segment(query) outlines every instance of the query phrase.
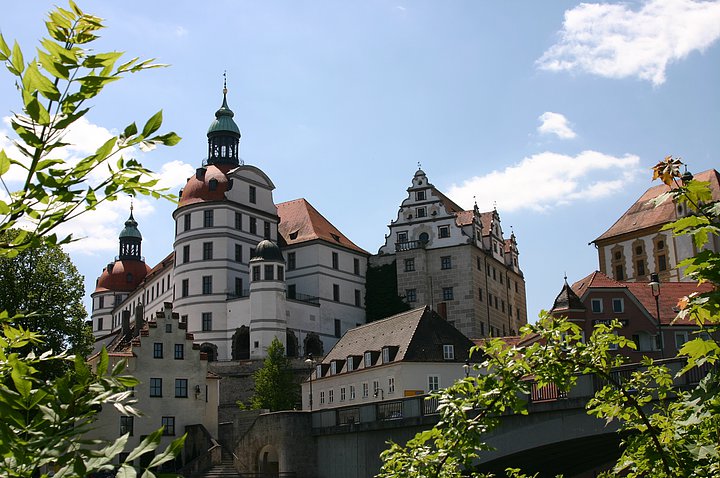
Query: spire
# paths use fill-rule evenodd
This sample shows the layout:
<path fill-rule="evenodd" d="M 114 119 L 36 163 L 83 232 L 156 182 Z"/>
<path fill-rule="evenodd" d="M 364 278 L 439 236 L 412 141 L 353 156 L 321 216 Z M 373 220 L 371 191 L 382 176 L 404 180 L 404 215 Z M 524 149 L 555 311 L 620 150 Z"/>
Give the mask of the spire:
<path fill-rule="evenodd" d="M 227 101 L 227 75 L 225 71 L 223 75 L 223 99 L 221 107 L 215 112 L 215 119 L 211 124 L 207 132 L 208 142 L 208 164 L 214 164 L 219 163 L 237 165 L 239 164 L 239 142 L 241 135 L 239 128 L 233 119 L 234 115 L 233 111 L 229 107 Z"/>
<path fill-rule="evenodd" d="M 121 232 L 119 236 L 119 259 L 124 260 L 128 259 L 141 260 L 141 248 L 142 236 L 138 228 L 137 229 L 138 224 L 133 215 L 133 206 L 131 202 L 129 218 L 124 223 L 125 227 Z"/>

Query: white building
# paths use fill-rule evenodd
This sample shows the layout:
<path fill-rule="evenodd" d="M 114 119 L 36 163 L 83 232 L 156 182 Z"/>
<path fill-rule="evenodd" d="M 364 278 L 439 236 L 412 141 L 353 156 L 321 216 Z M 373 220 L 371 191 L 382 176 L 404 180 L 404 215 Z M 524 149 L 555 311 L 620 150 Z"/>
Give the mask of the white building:
<path fill-rule="evenodd" d="M 364 302 L 365 274 L 368 254 L 340 232 L 304 199 L 275 205 L 272 194 L 275 186 L 267 175 L 257 167 L 244 164 L 239 158 L 240 131 L 227 104 L 225 89 L 222 104 L 208 130 L 208 156 L 180 192 L 179 204 L 173 215 L 175 222 L 173 252 L 151 270 L 145 263 L 141 253 L 142 237 L 131 214 L 120 236 L 120 255 L 104 268 L 92 296 L 92 329 L 97 339 L 120 329 L 123 310 L 133 314 L 141 307 L 144 321 L 165 302 L 172 302 L 177 313 L 211 360 L 261 358 L 275 335 L 284 343 L 290 356 L 312 353 L 319 355 L 330 349 L 345 331 L 365 322 Z"/>
<path fill-rule="evenodd" d="M 424 394 L 450 386 L 468 372 L 469 350 L 475 344 L 426 305 L 425 306 L 349 330 L 316 367 L 310 377 L 302 385 L 303 409 L 318 409 L 348 406 Z"/>

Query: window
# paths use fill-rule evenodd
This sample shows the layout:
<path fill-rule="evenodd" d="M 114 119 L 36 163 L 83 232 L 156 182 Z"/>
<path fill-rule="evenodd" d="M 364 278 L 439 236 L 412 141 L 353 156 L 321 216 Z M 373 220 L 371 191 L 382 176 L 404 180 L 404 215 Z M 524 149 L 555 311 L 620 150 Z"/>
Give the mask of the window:
<path fill-rule="evenodd" d="M 478 290 L 478 298 L 481 303 L 483 300 L 483 291 L 480 287 Z"/>
<path fill-rule="evenodd" d="M 203 223 L 204 227 L 213 227 L 214 223 L 214 211 L 212 210 L 207 210 L 205 211 L 204 212 L 204 216 Z"/>
<path fill-rule="evenodd" d="M 333 300 L 337 302 L 341 301 L 340 300 L 340 286 L 337 284 L 333 284 Z"/>
<path fill-rule="evenodd" d="M 100 309 L 104 308 L 104 298 L 102 295 L 100 298 L 99 296 L 98 307 Z"/>
<path fill-rule="evenodd" d="M 623 298 L 613 298 L 612 300 L 613 312 L 616 313 L 623 313 L 624 311 L 624 302 Z"/>
<path fill-rule="evenodd" d="M 416 208 L 416 217 L 419 218 L 425 217 L 427 216 L 427 212 L 426 207 L 420 207 Z"/>
<path fill-rule="evenodd" d="M 493 280 L 497 280 L 496 274 L 496 270 L 495 267 L 492 267 L 492 274 Z"/>
<path fill-rule="evenodd" d="M 348 356 L 346 361 L 347 365 L 346 370 L 349 372 L 354 370 L 355 368 L 354 356 Z"/>
<path fill-rule="evenodd" d="M 658 256 L 658 271 L 663 271 L 667 270 L 666 256 L 663 254 L 659 255 Z"/>
<path fill-rule="evenodd" d="M 201 316 L 201 325 L 202 331 L 211 331 L 212 329 L 212 313 L 210 312 L 203 312 Z"/>
<path fill-rule="evenodd" d="M 364 357 L 364 366 L 366 367 L 370 367 L 373 365 L 373 361 L 372 352 L 365 352 Z"/>
<path fill-rule="evenodd" d="M 687 341 L 688 343 L 688 334 L 685 330 L 681 332 L 675 332 L 675 340 L 676 348 L 679 350 Z"/>
<path fill-rule="evenodd" d="M 242 262 L 242 245 L 238 244 L 235 244 L 235 262 Z"/>
<path fill-rule="evenodd" d="M 190 258 L 190 247 L 189 245 L 185 245 L 184 247 L 183 245 L 182 256 L 182 263 L 186 263 L 189 262 Z"/>
<path fill-rule="evenodd" d="M 432 392 L 433 391 L 438 391 L 439 389 L 439 377 L 437 376 L 429 376 L 428 379 L 428 391 Z"/>
<path fill-rule="evenodd" d="M 641 259 L 636 261 L 636 267 L 637 275 L 640 276 L 644 276 L 645 274 L 645 264 L 644 260 Z"/>
<path fill-rule="evenodd" d="M 175 416 L 163 416 L 161 420 L 161 424 L 163 428 L 163 435 L 170 436 L 175 436 Z"/>
<path fill-rule="evenodd" d="M 620 281 L 624 280 L 624 268 L 623 266 L 618 264 L 615 268 L 615 279 Z"/>
<path fill-rule="evenodd" d="M 252 234 L 257 234 L 257 219 L 253 217 L 251 217 L 249 221 L 249 232 Z"/>
<path fill-rule="evenodd" d="M 277 280 L 280 281 L 284 281 L 284 267 L 282 266 L 277 266 Z"/>
<path fill-rule="evenodd" d="M 328 392 L 328 403 L 330 404 L 334 402 L 334 390 L 332 389 L 331 388 Z"/>
<path fill-rule="evenodd" d="M 346 387 L 341 387 L 340 390 L 340 401 L 343 402 L 346 400 Z"/>
<path fill-rule="evenodd" d="M 446 360 L 454 360 L 455 356 L 454 353 L 454 345 L 450 344 L 444 344 L 443 347 L 443 359 Z"/>
<path fill-rule="evenodd" d="M 360 263 L 359 259 L 355 258 L 353 260 L 353 273 L 356 275 L 360 275 Z"/>
<path fill-rule="evenodd" d="M 213 243 L 211 242 L 204 242 L 203 245 L 203 260 L 212 260 L 213 258 Z"/>
<path fill-rule="evenodd" d="M 188 394 L 188 379 L 175 379 L 175 398 L 187 398 Z"/>
<path fill-rule="evenodd" d="M 341 338 L 341 321 L 338 319 L 334 319 L 334 329 L 335 337 L 339 338 L 340 336 Z"/>
<path fill-rule="evenodd" d="M 290 299 L 295 299 L 296 297 L 296 285 L 294 284 L 289 284 L 288 286 L 287 293 L 287 297 Z"/>
<path fill-rule="evenodd" d="M 354 400 L 356 397 L 355 387 L 354 385 L 350 385 L 349 388 L 349 398 L 350 400 Z"/>
<path fill-rule="evenodd" d="M 186 214 L 183 219 L 184 221 L 184 231 L 187 231 L 191 229 L 191 214 Z"/>
<path fill-rule="evenodd" d="M 438 234 L 440 238 L 446 238 L 450 237 L 450 230 L 449 226 L 439 226 L 438 229 Z"/>
<path fill-rule="evenodd" d="M 373 383 L 373 393 L 374 397 L 377 397 L 379 395 L 380 385 L 379 387 L 379 382 L 376 380 L 374 380 Z"/>
<path fill-rule="evenodd" d="M 181 296 L 186 298 L 189 294 L 189 279 L 183 279 L 181 284 Z"/>
<path fill-rule="evenodd" d="M 334 252 L 332 252 L 332 268 L 337 270 L 338 268 L 339 270 L 339 260 L 338 253 Z"/>
<path fill-rule="evenodd" d="M 243 294 L 243 282 L 242 278 L 238 277 L 237 276 L 234 280 L 234 287 L 235 285 L 234 291 L 234 295 L 237 297 L 241 297 Z"/>
<path fill-rule="evenodd" d="M 322 406 L 325 402 L 325 393 L 326 392 L 322 391 L 320 393 L 320 403 Z"/>
<path fill-rule="evenodd" d="M 415 198 L 417 201 L 421 201 L 426 199 L 426 191 L 424 190 L 420 190 L 422 191 L 416 191 L 415 196 Z"/>
<path fill-rule="evenodd" d="M 202 294 L 208 295 L 207 294 L 212 294 L 212 276 L 202 276 Z"/>
<path fill-rule="evenodd" d="M 415 263 L 414 258 L 409 258 L 404 260 L 404 271 L 406 272 L 415 271 Z"/>
<path fill-rule="evenodd" d="M 397 243 L 404 243 L 408 242 L 408 238 L 407 231 L 397 232 Z"/>
<path fill-rule="evenodd" d="M 382 361 L 384 364 L 390 362 L 390 348 L 388 347 L 383 347 L 382 352 Z"/>
<path fill-rule="evenodd" d="M 274 280 L 274 266 L 272 265 L 265 265 L 264 268 L 264 279 L 267 280 Z"/>
<path fill-rule="evenodd" d="M 271 237 L 271 223 L 267 221 L 265 221 L 264 224 L 264 238 L 266 239 L 270 239 Z"/>
<path fill-rule="evenodd" d="M 364 382 L 362 385 L 362 398 L 367 398 L 369 395 L 369 386 L 367 382 Z"/>
<path fill-rule="evenodd" d="M 260 280 L 261 272 L 260 266 L 253 266 L 252 269 L 252 280 L 254 281 L 258 281 Z"/>
<path fill-rule="evenodd" d="M 174 347 L 174 359 L 177 360 L 183 360 L 184 358 L 184 344 L 175 344 Z"/>
<path fill-rule="evenodd" d="M 254 186 L 249 186 L 249 202 L 253 204 L 255 204 L 257 199 L 256 195 L 257 195 L 256 187 Z"/>
<path fill-rule="evenodd" d="M 102 330 L 103 328 L 103 317 L 99 317 L 101 318 L 98 318 L 98 326 L 97 330 Z"/>
<path fill-rule="evenodd" d="M 163 343 L 157 343 L 157 342 L 153 344 L 153 358 L 157 359 L 159 358 L 163 358 Z"/>
<path fill-rule="evenodd" d="M 452 263 L 451 256 L 442 256 L 441 259 L 441 269 L 451 269 L 452 267 Z"/>
<path fill-rule="evenodd" d="M 454 296 L 452 287 L 443 287 L 442 290 L 442 294 L 443 300 L 453 300 Z"/>
<path fill-rule="evenodd" d="M 409 302 L 416 302 L 417 300 L 417 296 L 416 289 L 406 289 L 406 295 L 405 293 L 406 301 Z"/>
<path fill-rule="evenodd" d="M 388 394 L 393 394 L 395 390 L 395 384 L 394 377 L 389 377 L 388 380 Z"/>
<path fill-rule="evenodd" d="M 593 313 L 602 313 L 603 311 L 603 303 L 602 299 L 591 299 L 591 309 Z"/>
<path fill-rule="evenodd" d="M 361 292 L 359 289 L 355 289 L 354 292 L 354 300 L 355 306 L 360 307 L 361 307 L 361 300 L 362 302 L 361 296 Z"/>
<path fill-rule="evenodd" d="M 150 378 L 150 397 L 162 397 L 162 378 Z"/>
<path fill-rule="evenodd" d="M 242 230 L 242 217 L 241 213 L 237 212 L 236 212 L 234 216 L 235 220 L 234 221 L 234 226 L 236 230 Z"/>
<path fill-rule="evenodd" d="M 129 436 L 133 436 L 134 430 L 134 416 L 120 416 L 120 434 L 122 435 L 129 434 Z"/>
<path fill-rule="evenodd" d="M 296 253 L 294 252 L 289 252 L 287 258 L 287 266 L 288 270 L 294 270 L 296 267 Z"/>

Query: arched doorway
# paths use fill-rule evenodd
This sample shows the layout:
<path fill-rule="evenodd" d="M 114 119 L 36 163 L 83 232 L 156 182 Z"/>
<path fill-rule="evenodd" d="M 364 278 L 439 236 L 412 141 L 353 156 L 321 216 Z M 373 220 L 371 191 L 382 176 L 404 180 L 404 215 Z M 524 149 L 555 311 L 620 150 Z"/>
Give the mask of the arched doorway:
<path fill-rule="evenodd" d="M 266 476 L 277 476 L 279 473 L 278 451 L 271 445 L 265 445 L 260 451 L 258 455 L 258 472 Z"/>
<path fill-rule="evenodd" d="M 250 356 L 250 345 L 249 326 L 244 325 L 238 328 L 232 338 L 232 360 L 247 360 Z"/>
<path fill-rule="evenodd" d="M 298 357 L 298 338 L 292 330 L 287 330 L 286 335 L 287 351 L 286 355 L 289 357 Z"/>
<path fill-rule="evenodd" d="M 316 357 L 324 355 L 324 349 L 322 341 L 316 333 L 308 333 L 304 340 L 304 345 L 305 355 L 311 354 Z"/>
<path fill-rule="evenodd" d="M 208 362 L 217 361 L 218 354 L 216 345 L 209 343 L 203 343 L 200 347 L 200 352 L 206 354 Z"/>

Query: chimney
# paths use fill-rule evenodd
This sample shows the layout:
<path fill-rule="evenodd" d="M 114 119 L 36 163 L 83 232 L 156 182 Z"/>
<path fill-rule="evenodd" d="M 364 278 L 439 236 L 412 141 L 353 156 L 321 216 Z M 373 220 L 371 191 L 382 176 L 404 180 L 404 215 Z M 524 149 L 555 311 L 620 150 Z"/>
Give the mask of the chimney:
<path fill-rule="evenodd" d="M 130 328 L 130 311 L 128 310 L 123 310 L 122 312 L 121 325 L 122 326 L 121 331 L 123 337 L 125 337 L 129 334 Z"/>
<path fill-rule="evenodd" d="M 145 323 L 144 322 L 144 305 L 140 304 L 136 306 L 135 313 L 135 325 L 134 336 L 136 337 L 140 335 L 140 331 L 144 328 Z"/>

